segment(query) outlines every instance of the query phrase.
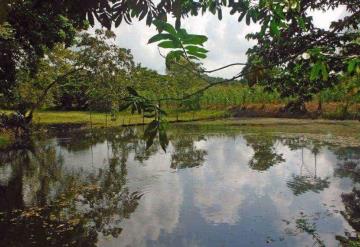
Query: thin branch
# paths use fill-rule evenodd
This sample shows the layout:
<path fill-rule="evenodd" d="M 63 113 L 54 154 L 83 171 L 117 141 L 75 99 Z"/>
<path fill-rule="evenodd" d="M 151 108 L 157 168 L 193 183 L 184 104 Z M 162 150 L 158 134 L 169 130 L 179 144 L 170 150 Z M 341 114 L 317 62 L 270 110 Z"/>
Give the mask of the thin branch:
<path fill-rule="evenodd" d="M 37 102 L 32 106 L 28 115 L 28 116 L 32 116 L 33 113 L 35 109 L 36 109 L 42 104 L 50 89 L 56 84 L 62 80 L 70 75 L 75 73 L 83 69 L 84 68 L 80 67 L 72 70 L 60 76 L 59 76 L 45 88 L 43 92 L 39 97 Z"/>
<path fill-rule="evenodd" d="M 180 101 L 185 100 L 190 98 L 207 90 L 208 89 L 217 85 L 225 83 L 230 82 L 243 76 L 249 73 L 250 73 L 250 71 L 248 72 L 242 72 L 233 77 L 229 79 L 227 79 L 213 83 L 210 83 L 206 86 L 194 92 L 183 97 L 177 98 L 173 98 L 171 97 L 167 98 L 163 98 L 156 100 L 159 101 Z"/>
<path fill-rule="evenodd" d="M 210 83 L 206 86 L 192 93 L 180 98 L 166 98 L 158 99 L 158 101 L 179 101 L 183 100 L 188 99 L 207 90 L 208 89 L 217 85 L 223 84 L 235 80 L 253 72 L 254 71 L 250 70 L 248 71 L 243 71 L 241 72 L 229 79 L 225 79 L 214 83 Z M 295 58 L 300 54 L 301 54 L 308 49 L 308 47 L 304 47 L 304 48 L 293 55 L 282 61 L 277 62 L 266 66 L 263 66 L 262 69 L 266 69 L 274 67 L 287 62 Z"/>
<path fill-rule="evenodd" d="M 225 66 L 215 69 L 211 70 L 204 70 L 201 72 L 207 73 L 211 73 L 227 68 L 233 66 L 245 66 L 249 64 L 247 63 L 231 63 L 233 64 L 229 64 Z"/>

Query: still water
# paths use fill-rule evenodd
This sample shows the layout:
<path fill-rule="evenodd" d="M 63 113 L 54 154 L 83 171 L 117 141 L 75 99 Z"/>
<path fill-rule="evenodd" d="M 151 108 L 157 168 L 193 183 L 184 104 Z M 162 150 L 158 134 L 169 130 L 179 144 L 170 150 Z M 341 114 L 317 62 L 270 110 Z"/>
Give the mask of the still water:
<path fill-rule="evenodd" d="M 300 134 L 292 135 L 247 132 L 234 129 L 230 131 L 212 130 L 189 125 L 173 126 L 168 132 L 170 143 L 165 153 L 156 140 L 147 151 L 142 128 L 127 128 L 112 130 L 78 130 L 56 129 L 43 136 L 36 136 L 29 148 L 0 151 L 0 246 L 340 246 L 340 239 L 345 241 L 355 236 L 360 224 L 353 219 L 359 214 L 360 146 L 343 144 L 337 145 Z"/>

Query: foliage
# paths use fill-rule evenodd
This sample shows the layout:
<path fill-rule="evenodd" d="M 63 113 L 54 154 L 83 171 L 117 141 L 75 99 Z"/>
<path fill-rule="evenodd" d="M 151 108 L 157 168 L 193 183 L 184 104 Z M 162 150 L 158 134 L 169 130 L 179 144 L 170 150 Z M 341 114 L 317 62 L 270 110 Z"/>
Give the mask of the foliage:
<path fill-rule="evenodd" d="M 133 57 L 130 50 L 119 47 L 110 41 L 115 38 L 115 34 L 110 31 L 97 29 L 94 36 L 84 32 L 79 38 L 77 46 L 80 51 L 76 52 L 78 55 L 76 63 L 84 68 L 86 72 L 77 77 L 87 86 L 85 91 L 83 91 L 91 109 L 100 110 L 109 110 L 118 108 L 120 102 L 120 98 L 124 97 L 126 92 L 125 88 L 132 83 L 130 75 L 133 71 L 134 65 Z M 75 82 L 71 85 L 75 87 L 78 85 L 78 81 L 73 81 Z"/>
<path fill-rule="evenodd" d="M 338 74 L 347 71 L 354 74 L 359 54 L 359 33 L 358 28 L 360 17 L 359 4 L 356 8 L 351 1 L 324 1 L 320 3 L 316 1 L 288 1 L 288 4 L 279 1 L 272 4 L 268 1 L 260 1 L 259 5 L 253 8 L 262 24 L 261 32 L 248 35 L 248 38 L 257 40 L 258 44 L 248 51 L 249 56 L 254 56 L 259 59 L 262 67 L 269 71 L 272 76 L 266 78 L 262 83 L 267 88 L 277 88 L 282 97 L 297 96 L 297 107 L 301 107 L 303 103 L 311 99 L 313 95 L 325 88 L 331 87 L 339 82 Z M 315 26 L 312 19 L 309 15 L 310 9 L 336 9 L 340 4 L 346 6 L 349 15 L 332 23 L 329 30 L 322 29 Z"/>
<path fill-rule="evenodd" d="M 14 130 L 14 131 L 16 135 L 17 136 L 23 132 L 27 132 L 29 129 L 28 124 L 28 120 L 24 115 L 19 112 L 16 112 L 9 115 L 2 113 L 0 116 L 0 129 L 7 130 Z"/>
<path fill-rule="evenodd" d="M 231 14 L 240 13 L 239 22 L 245 18 L 248 25 L 253 21 L 261 24 L 261 29 L 258 33 L 249 34 L 247 38 L 257 40 L 257 45 L 247 51 L 248 61 L 243 71 L 231 79 L 235 79 L 244 76 L 252 83 L 261 83 L 269 90 L 276 90 L 284 97 L 293 97 L 294 101 L 287 108 L 291 111 L 306 111 L 304 103 L 322 90 L 336 85 L 339 81 L 339 73 L 355 74 L 360 72 L 359 63 L 359 34 L 358 30 L 360 11 L 358 5 L 354 7 L 355 1 L 324 1 L 320 3 L 313 1 L 304 2 L 296 0 L 292 1 L 275 1 L 263 0 L 256 3 L 247 0 L 237 2 L 229 1 L 228 5 L 231 9 Z M 171 25 L 158 21 L 156 25 L 167 28 L 167 34 L 158 34 L 152 37 L 149 42 L 168 40 L 162 42 L 157 46 L 172 49 L 166 57 L 167 61 L 175 58 L 176 62 L 182 56 L 191 62 L 188 52 L 183 46 L 181 40 L 175 39 L 183 30 L 179 28 L 175 30 Z M 310 10 L 323 10 L 329 8 L 337 8 L 340 4 L 346 7 L 348 12 L 347 16 L 331 24 L 329 31 L 315 26 L 312 19 L 309 15 Z M 226 1 L 215 8 L 209 8 L 214 13 L 220 9 L 222 4 L 227 5 Z M 197 56 L 196 60 L 207 56 Z M 194 43 L 201 46 L 203 43 Z"/>
<path fill-rule="evenodd" d="M 201 46 L 207 41 L 207 37 L 203 35 L 188 34 L 186 30 L 181 28 L 180 29 L 176 29 L 168 23 L 158 20 L 156 20 L 152 23 L 156 26 L 160 33 L 155 35 L 149 39 L 148 43 L 160 42 L 157 47 L 168 49 L 172 49 L 166 56 L 166 65 L 168 69 L 171 62 L 175 61 L 180 62 L 181 58 L 185 58 L 188 60 L 197 60 L 206 58 L 206 54 L 208 51 Z M 161 32 L 165 31 L 165 33 Z"/>
<path fill-rule="evenodd" d="M 129 50 L 117 47 L 116 45 L 109 43 L 109 38 L 114 38 L 114 34 L 110 31 L 96 30 L 95 36 L 86 33 L 78 35 L 76 48 L 68 49 L 60 44 L 55 46 L 54 48 L 46 53 L 44 58 L 40 59 L 37 65 L 38 69 L 36 75 L 31 75 L 27 70 L 20 70 L 17 74 L 17 80 L 22 82 L 15 89 L 13 94 L 15 99 L 9 104 L 2 103 L 6 106 L 19 109 L 20 105 L 24 106 L 28 110 L 32 108 L 39 108 L 44 104 L 48 107 L 55 107 L 59 109 L 86 109 L 91 105 L 93 109 L 110 109 L 114 106 L 119 104 L 119 99 L 125 92 L 125 86 L 130 83 L 130 73 L 134 66 L 133 58 Z"/>
<path fill-rule="evenodd" d="M 123 21 L 130 23 L 134 17 L 140 20 L 146 17 L 146 22 L 149 26 L 155 18 L 166 20 L 166 13 L 171 13 L 176 17 L 178 27 L 180 24 L 180 18 L 185 16 L 189 13 L 196 14 L 201 7 L 207 8 L 206 4 L 203 4 L 191 1 L 182 3 L 171 0 L 162 0 L 156 5 L 151 1 L 146 0 L 136 1 L 130 0 L 125 2 L 118 0 L 77 0 L 73 1 L 61 0 L 49 1 L 39 0 L 14 1 L 6 0 L 1 2 L 0 21 L 0 55 L 0 73 L 1 93 L 8 97 L 12 97 L 12 88 L 19 83 L 16 79 L 16 74 L 18 69 L 23 69 L 35 74 L 37 70 L 37 63 L 44 55 L 47 50 L 53 48 L 55 44 L 62 43 L 68 46 L 72 45 L 74 41 L 76 31 L 87 29 L 89 25 L 95 26 L 95 19 L 109 30 L 114 22 L 117 27 Z"/>
<path fill-rule="evenodd" d="M 43 57 L 48 49 L 52 49 L 57 43 L 62 43 L 69 47 L 73 42 L 77 29 L 83 29 L 87 27 L 87 24 L 79 18 L 81 14 L 76 12 L 61 5 L 60 0 L 55 3 L 46 1 L 12 1 L 7 7 L 8 9 L 5 21 L 0 23 L 0 26 L 5 27 L 10 31 L 5 35 L 0 35 L 0 74 L 1 92 L 5 97 L 12 98 L 13 88 L 20 83 L 17 79 L 17 73 L 19 69 L 28 71 L 29 74 L 36 75 L 39 60 Z"/>

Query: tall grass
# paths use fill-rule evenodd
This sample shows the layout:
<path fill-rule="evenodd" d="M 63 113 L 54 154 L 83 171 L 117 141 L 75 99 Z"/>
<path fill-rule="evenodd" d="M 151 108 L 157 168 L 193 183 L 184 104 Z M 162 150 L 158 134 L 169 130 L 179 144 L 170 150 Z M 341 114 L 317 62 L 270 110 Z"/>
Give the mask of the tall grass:
<path fill-rule="evenodd" d="M 235 85 L 224 85 L 212 88 L 206 91 L 201 98 L 201 104 L 203 108 L 212 107 L 219 107 L 239 105 L 243 105 L 255 103 L 278 103 L 282 101 L 278 93 L 274 92 L 267 92 L 261 87 L 250 87 L 246 85 L 241 85 L 237 84 Z"/>

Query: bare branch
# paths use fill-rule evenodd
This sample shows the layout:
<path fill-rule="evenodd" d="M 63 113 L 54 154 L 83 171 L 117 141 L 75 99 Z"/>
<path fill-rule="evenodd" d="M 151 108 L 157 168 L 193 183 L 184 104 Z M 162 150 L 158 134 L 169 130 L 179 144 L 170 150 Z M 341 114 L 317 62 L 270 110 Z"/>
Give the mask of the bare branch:
<path fill-rule="evenodd" d="M 201 72 L 207 73 L 211 73 L 227 68 L 233 66 L 245 66 L 249 64 L 247 63 L 234 63 L 227 65 L 216 69 L 210 70 L 204 70 Z"/>

